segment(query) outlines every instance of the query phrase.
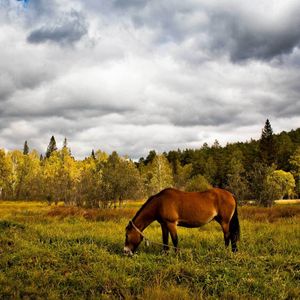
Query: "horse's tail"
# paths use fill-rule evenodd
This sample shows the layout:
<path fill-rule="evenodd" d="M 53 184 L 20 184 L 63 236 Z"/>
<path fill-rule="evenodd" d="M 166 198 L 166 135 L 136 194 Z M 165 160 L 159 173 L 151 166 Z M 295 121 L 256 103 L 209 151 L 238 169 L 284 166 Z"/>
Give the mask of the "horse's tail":
<path fill-rule="evenodd" d="M 237 202 L 235 197 L 235 202 L 236 204 L 233 216 L 232 217 L 229 224 L 230 238 L 231 242 L 233 242 L 234 243 L 240 239 L 240 227 L 239 223 L 237 207 Z"/>

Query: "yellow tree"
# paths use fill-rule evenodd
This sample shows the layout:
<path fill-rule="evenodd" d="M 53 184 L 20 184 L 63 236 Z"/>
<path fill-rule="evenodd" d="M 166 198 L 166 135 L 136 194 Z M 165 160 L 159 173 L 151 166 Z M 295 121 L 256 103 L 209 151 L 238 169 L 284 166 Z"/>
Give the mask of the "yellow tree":
<path fill-rule="evenodd" d="M 60 192 L 59 187 L 61 183 L 60 174 L 61 176 L 61 160 L 58 152 L 54 151 L 50 156 L 50 157 L 45 159 L 43 163 L 42 174 L 42 181 L 43 183 L 42 188 L 43 194 L 43 198 L 47 200 L 49 204 L 54 201 L 57 203 L 60 199 Z"/>
<path fill-rule="evenodd" d="M 10 194 L 11 190 L 10 188 L 10 184 L 12 180 L 12 163 L 8 156 L 3 149 L 0 149 L 0 199 L 6 199 L 10 198 Z"/>
<path fill-rule="evenodd" d="M 286 172 L 282 170 L 275 170 L 269 175 L 267 179 L 269 184 L 271 185 L 275 193 L 276 198 L 282 199 L 283 197 L 288 196 L 289 198 L 293 196 L 294 194 L 295 184 L 295 180 L 293 176 L 290 172 Z"/>
<path fill-rule="evenodd" d="M 41 175 L 41 168 L 39 156 L 37 152 L 33 150 L 33 151 L 27 154 L 23 155 L 22 163 L 19 167 L 19 171 L 20 175 L 19 185 L 17 191 L 17 199 L 28 199 L 32 200 L 34 199 L 38 199 L 42 196 L 41 191 L 42 186 Z"/>

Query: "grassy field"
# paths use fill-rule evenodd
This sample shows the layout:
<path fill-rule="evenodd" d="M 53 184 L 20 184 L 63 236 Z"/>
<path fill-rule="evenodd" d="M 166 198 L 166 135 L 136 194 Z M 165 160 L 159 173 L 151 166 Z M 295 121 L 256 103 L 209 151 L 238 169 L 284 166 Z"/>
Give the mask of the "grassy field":
<path fill-rule="evenodd" d="M 300 205 L 287 206 L 279 205 L 271 209 L 242 206 L 239 210 L 242 234 L 238 254 L 233 254 L 228 250 L 224 250 L 222 233 L 217 223 L 212 223 L 199 229 L 189 229 L 179 228 L 179 245 L 183 250 L 177 255 L 172 252 L 163 255 L 159 246 L 152 244 L 147 248 L 143 243 L 139 249 L 138 254 L 131 258 L 123 256 L 122 251 L 124 243 L 124 228 L 137 209 L 134 204 L 127 208 L 106 210 L 88 210 L 64 207 L 50 207 L 40 202 L 0 202 L 0 299 L 190 299 L 299 299 L 300 289 Z M 154 223 L 144 231 L 150 239 L 157 242 L 161 241 L 160 224 Z"/>

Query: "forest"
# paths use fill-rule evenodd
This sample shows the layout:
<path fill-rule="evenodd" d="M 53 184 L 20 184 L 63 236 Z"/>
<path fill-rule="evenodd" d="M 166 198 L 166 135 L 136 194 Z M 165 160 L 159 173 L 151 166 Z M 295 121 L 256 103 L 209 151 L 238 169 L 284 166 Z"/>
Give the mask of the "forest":
<path fill-rule="evenodd" d="M 134 161 L 127 157 L 122 157 L 115 151 L 109 154 L 99 150 L 92 150 L 90 156 L 81 161 L 74 158 L 65 138 L 62 149 L 58 149 L 54 135 L 52 136 L 45 153 L 42 154 L 30 149 L 30 143 L 25 140 L 23 150 L 17 150 L 7 151 L 0 148 L 0 199 L 11 200 L 45 200 L 50 204 L 62 201 L 67 205 L 75 205 L 80 207 L 93 208 L 99 207 L 103 208 L 121 206 L 128 199 L 144 199 L 167 187 L 173 187 L 187 191 L 202 191 L 212 187 L 224 188 L 234 193 L 240 203 L 250 200 L 261 206 L 272 206 L 275 199 L 296 198 L 300 196 L 300 128 L 291 131 L 274 134 L 270 121 L 266 120 L 259 140 L 251 140 L 246 142 L 230 143 L 222 147 L 217 140 L 210 146 L 205 143 L 198 149 L 174 150 L 160 154 L 154 150 L 150 151 L 147 157 Z"/>

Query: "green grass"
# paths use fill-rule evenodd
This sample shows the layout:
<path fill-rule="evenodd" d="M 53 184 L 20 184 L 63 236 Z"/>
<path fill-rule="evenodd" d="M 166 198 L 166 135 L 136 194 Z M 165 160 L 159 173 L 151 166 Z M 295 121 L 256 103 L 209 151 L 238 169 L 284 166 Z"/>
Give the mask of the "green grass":
<path fill-rule="evenodd" d="M 300 291 L 300 242 L 299 207 L 277 208 L 271 214 L 269 209 L 240 208 L 240 215 L 242 234 L 238 253 L 234 254 L 224 249 L 222 233 L 218 224 L 212 223 L 198 229 L 189 229 L 179 228 L 179 246 L 183 250 L 177 255 L 171 251 L 168 255 L 162 254 L 159 246 L 152 244 L 147 248 L 143 243 L 139 249 L 138 254 L 131 258 L 123 256 L 122 251 L 124 243 L 124 229 L 134 209 L 118 209 L 113 213 L 109 211 L 73 210 L 49 207 L 38 202 L 32 203 L 0 202 L 0 299 L 165 299 L 299 299 Z M 161 234 L 159 225 L 154 223 L 144 232 L 152 241 L 161 242 Z"/>

